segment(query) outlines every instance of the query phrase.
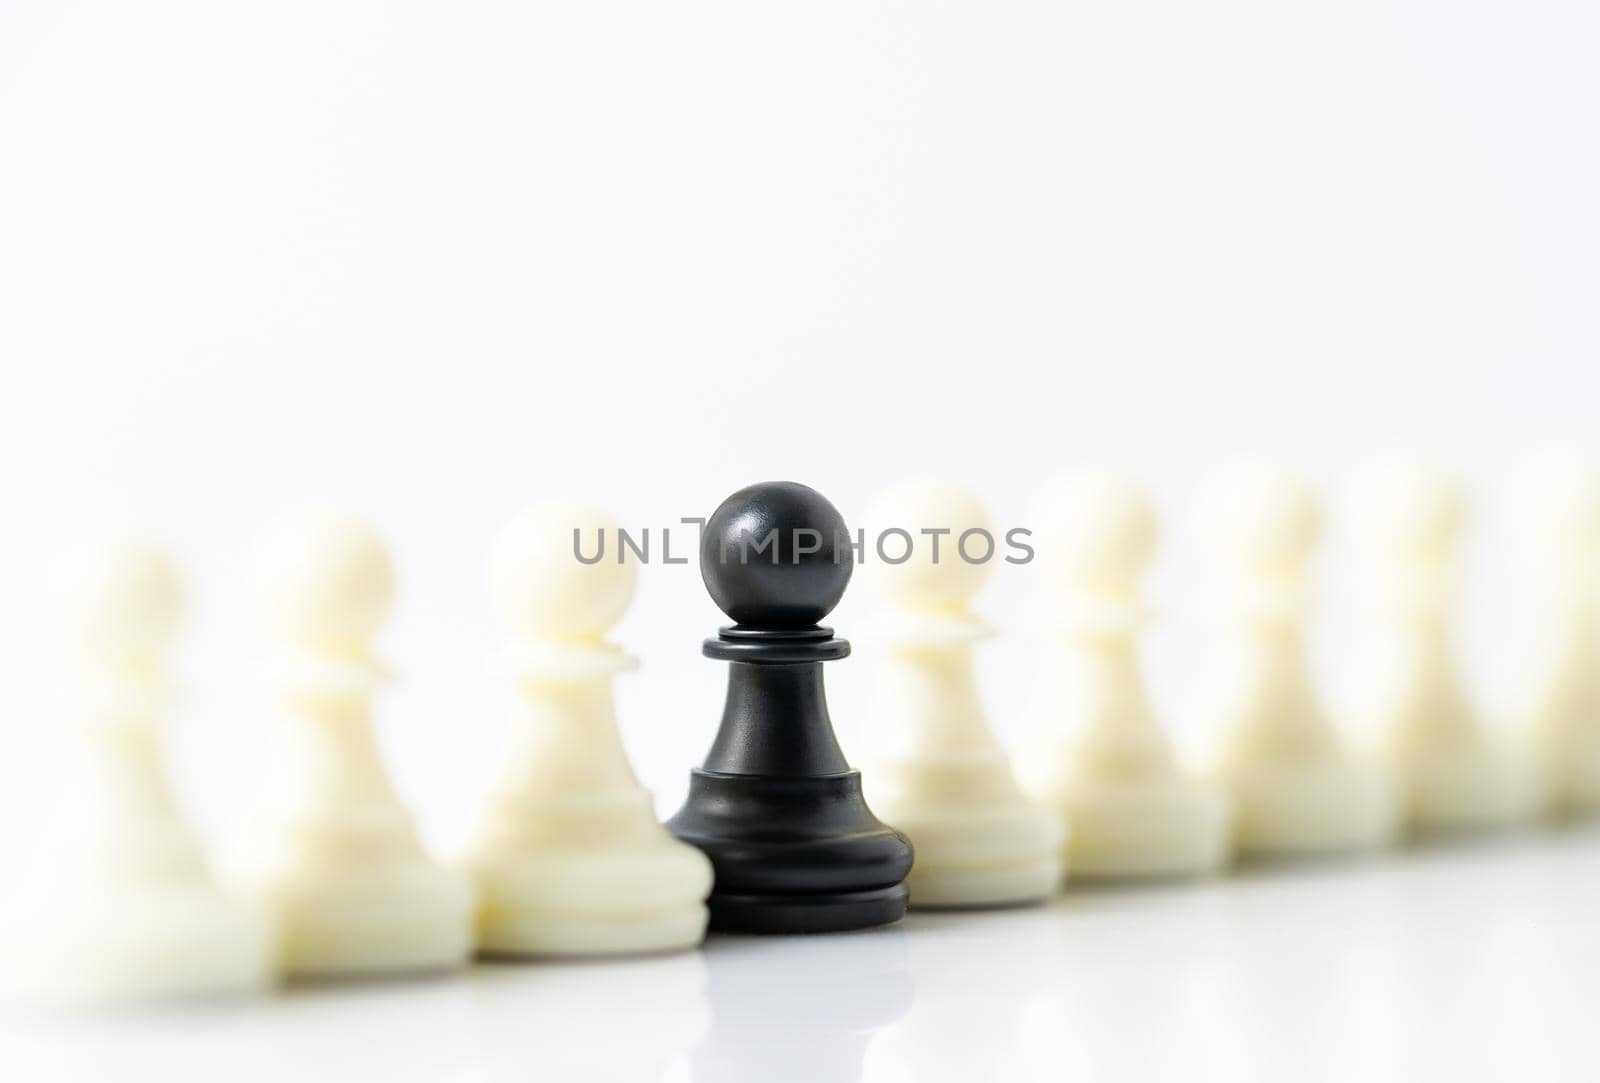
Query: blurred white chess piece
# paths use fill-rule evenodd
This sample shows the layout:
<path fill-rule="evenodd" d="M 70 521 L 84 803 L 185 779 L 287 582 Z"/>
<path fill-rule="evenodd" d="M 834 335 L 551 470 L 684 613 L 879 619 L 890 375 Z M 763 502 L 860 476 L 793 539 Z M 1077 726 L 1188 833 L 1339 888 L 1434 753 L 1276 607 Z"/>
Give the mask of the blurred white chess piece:
<path fill-rule="evenodd" d="M 1321 706 L 1310 674 L 1305 637 L 1311 598 L 1310 568 L 1321 534 L 1321 511 L 1314 490 L 1297 475 L 1269 467 L 1245 465 L 1214 478 L 1204 501 L 1205 522 L 1224 569 L 1221 584 L 1232 600 L 1229 626 L 1222 640 L 1214 700 L 1208 701 L 1208 730 L 1220 739 L 1214 767 L 1234 798 L 1236 844 L 1241 856 L 1280 857 L 1378 846 L 1391 841 L 1398 827 L 1399 796 L 1393 780 L 1380 768 L 1353 759 Z"/>
<path fill-rule="evenodd" d="M 637 567 L 610 557 L 588 565 L 576 559 L 574 531 L 591 544 L 601 530 L 616 540 L 617 524 L 604 514 L 581 506 L 554 502 L 539 505 L 515 519 L 498 537 L 491 564 L 491 587 L 496 605 L 516 626 L 520 637 L 507 654 L 508 669 L 526 702 L 500 777 L 481 819 L 466 861 L 482 893 L 476 934 L 480 952 L 512 955 L 583 955 L 691 948 L 703 938 L 712 874 L 710 863 L 700 851 L 673 838 L 657 821 L 650 798 L 630 768 L 616 724 L 612 681 L 637 663 L 604 637 L 628 609 L 636 587 Z"/>
<path fill-rule="evenodd" d="M 884 496 L 869 517 L 873 530 L 898 528 L 912 535 L 911 555 L 900 564 L 866 560 L 866 571 L 888 602 L 868 637 L 880 646 L 877 698 L 869 720 L 872 744 L 862 776 L 874 813 L 911 839 L 916 856 L 908 883 L 912 906 L 983 906 L 1037 901 L 1053 893 L 1061 880 L 1062 829 L 1054 813 L 1025 799 L 1013 776 L 1010 762 L 990 731 L 973 678 L 973 646 L 993 633 L 991 627 L 971 611 L 970 604 L 1002 558 L 981 504 L 965 490 L 936 483 L 911 483 Z"/>
<path fill-rule="evenodd" d="M 1538 787 L 1531 756 L 1484 726 L 1464 689 L 1455 656 L 1452 630 L 1459 576 L 1459 551 L 1468 513 L 1465 495 L 1455 479 L 1426 463 L 1396 460 L 1372 465 L 1357 477 L 1353 492 L 1354 525 L 1368 557 L 1368 581 L 1376 603 L 1376 671 L 1362 710 L 1381 735 L 1383 754 L 1402 782 L 1407 824 L 1421 832 L 1505 825 L 1527 817 L 1535 808 Z"/>
<path fill-rule="evenodd" d="M 1527 581 L 1539 597 L 1540 634 L 1536 636 L 1538 665 L 1521 704 L 1524 731 L 1535 744 L 1548 807 L 1560 815 L 1588 816 L 1600 813 L 1600 462 L 1577 448 L 1552 448 L 1530 458 L 1517 472 L 1515 506 Z"/>
<path fill-rule="evenodd" d="M 384 544 L 366 525 L 336 514 L 314 513 L 284 518 L 267 532 L 254 554 L 252 576 L 256 602 L 276 642 L 271 677 L 282 714 L 251 820 L 230 872 L 278 916 L 282 969 L 291 976 L 349 976 L 435 969 L 462 963 L 470 952 L 473 895 L 466 877 L 440 867 L 424 852 L 410 815 L 395 794 L 382 762 L 370 704 L 389 674 L 371 653 L 371 640 L 389 617 L 394 595 L 393 563 Z"/>
<path fill-rule="evenodd" d="M 1075 878 L 1121 878 L 1193 874 L 1217 868 L 1229 854 L 1229 808 L 1222 792 L 1186 775 L 1148 704 L 1139 659 L 1138 632 L 1146 619 L 1141 582 L 1156 552 L 1159 530 L 1155 512 L 1145 495 L 1125 479 L 1091 473 L 1057 484 L 1042 497 L 1034 521 L 1049 601 L 1050 644 L 1034 705 L 1031 736 L 1018 759 L 1018 774 L 1027 792 L 1062 812 L 1069 827 L 1068 865 Z"/>
<path fill-rule="evenodd" d="M 50 789 L 48 804 L 33 822 L 32 853 L 6 877 L 8 902 L 17 908 L 6 918 L 4 971 L 25 998 L 78 1003 L 166 996 L 206 996 L 265 987 L 271 976 L 271 937 L 266 915 L 227 899 L 217 887 L 170 783 L 164 758 L 163 719 L 172 698 L 165 659 L 181 622 L 183 598 L 179 574 L 166 554 L 137 540 L 112 537 L 87 540 L 61 549 L 43 579 L 45 615 L 63 664 L 60 687 L 68 727 L 65 772 Z"/>

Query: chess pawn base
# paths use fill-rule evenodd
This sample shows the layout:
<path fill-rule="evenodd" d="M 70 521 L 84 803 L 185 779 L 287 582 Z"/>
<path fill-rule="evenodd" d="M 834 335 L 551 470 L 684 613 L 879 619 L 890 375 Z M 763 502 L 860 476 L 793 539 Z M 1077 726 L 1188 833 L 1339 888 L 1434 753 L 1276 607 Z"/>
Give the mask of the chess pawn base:
<path fill-rule="evenodd" d="M 712 930 L 777 934 L 844 931 L 891 923 L 903 917 L 909 893 L 904 882 L 914 859 L 908 838 L 876 818 L 863 796 L 860 772 L 850 769 L 833 735 L 823 688 L 822 662 L 847 655 L 850 646 L 825 628 L 776 633 L 725 627 L 717 639 L 705 641 L 704 654 L 729 661 L 729 683 L 722 723 L 704 766 L 692 770 L 686 803 L 666 825 L 674 836 L 704 852 L 714 868 L 714 888 L 708 902 Z"/>
<path fill-rule="evenodd" d="M 874 807 L 914 841 L 915 857 L 907 882 L 910 906 L 920 908 L 970 908 L 1017 905 L 1042 901 L 1058 889 L 1064 874 L 1060 857 L 1063 829 L 1055 814 L 1027 802 L 1017 789 L 1007 761 L 999 753 L 958 763 L 874 763 Z"/>
<path fill-rule="evenodd" d="M 878 821 L 865 806 L 859 772 L 848 770 L 825 776 L 730 775 L 694 768 L 685 807 L 667 824 L 674 835 L 706 853 L 715 869 L 715 888 L 708 902 L 712 930 L 776 934 L 843 931 L 891 923 L 903 917 L 909 896 L 904 880 L 912 855 L 904 835 Z"/>
<path fill-rule="evenodd" d="M 471 952 L 472 892 L 465 878 L 437 867 L 420 854 L 414 860 L 392 859 L 378 866 L 340 868 L 335 862 L 267 876 L 251 883 L 252 892 L 264 900 L 277 915 L 280 930 L 279 967 L 289 977 L 317 979 L 422 972 L 463 964 Z"/>
<path fill-rule="evenodd" d="M 709 916 L 703 901 L 711 889 L 711 868 L 703 854 L 671 838 L 655 821 L 648 796 L 640 791 L 607 809 L 567 807 L 558 811 L 580 835 L 557 845 L 515 841 L 516 821 L 509 821 L 506 841 L 482 847 L 468 864 L 481 893 L 477 933 L 478 952 L 494 956 L 571 956 L 657 952 L 691 948 L 702 941 Z M 623 822 L 586 841 L 581 835 L 606 827 L 606 820 Z M 548 822 L 551 810 L 528 819 Z"/>
<path fill-rule="evenodd" d="M 598 916 L 590 918 L 557 912 L 519 913 L 489 916 L 481 923 L 477 941 L 479 954 L 491 958 L 577 958 L 607 955 L 651 954 L 692 949 L 704 939 L 708 916 L 705 906 L 698 904 L 650 914 L 631 913 L 615 917 Z"/>
<path fill-rule="evenodd" d="M 1084 623 L 1059 640 L 1059 659 L 1041 684 L 1032 741 L 1017 763 L 1024 789 L 1055 811 L 1067 826 L 1066 863 L 1071 878 L 1112 880 L 1196 875 L 1217 869 L 1228 858 L 1230 809 L 1224 793 L 1185 774 L 1147 704 L 1132 632 L 1138 615 L 1124 600 L 1093 623 Z"/>
<path fill-rule="evenodd" d="M 262 791 L 261 803 L 228 872 L 241 893 L 267 907 L 278 929 L 280 970 L 289 977 L 318 979 L 426 971 L 462 964 L 470 954 L 474 895 L 469 879 L 434 862 L 421 845 L 412 820 L 388 783 L 365 702 L 368 673 L 313 672 L 320 696 L 295 702 Z"/>
<path fill-rule="evenodd" d="M 55 897 L 7 917 L 13 928 L 28 931 L 7 949 L 12 971 L 8 981 L 16 995 L 33 1003 L 86 1005 L 160 999 L 210 998 L 256 992 L 272 982 L 272 937 L 264 915 L 239 906 L 207 883 L 161 886 L 105 885 L 98 895 L 81 888 L 78 903 Z"/>
<path fill-rule="evenodd" d="M 1064 875 L 1061 860 L 1052 858 L 1029 864 L 997 869 L 955 868 L 933 868 L 918 874 L 915 869 L 908 881 L 910 907 L 920 909 L 976 909 L 1037 904 L 1055 894 L 1060 887 Z"/>
<path fill-rule="evenodd" d="M 916 856 L 907 883 L 910 906 L 917 908 L 975 908 L 1039 903 L 1059 890 L 1063 875 L 1059 844 L 1061 830 L 1055 818 L 1029 807 L 995 810 L 955 807 L 943 814 L 926 809 L 919 813 L 902 808 L 890 814 L 916 842 Z"/>
<path fill-rule="evenodd" d="M 1106 712 L 1100 725 L 1065 741 L 1046 725 L 1018 761 L 1018 772 L 1025 790 L 1056 813 L 1066 826 L 1065 864 L 1072 879 L 1111 880 L 1192 876 L 1217 870 L 1230 856 L 1231 808 L 1224 792 L 1183 774 L 1164 736 L 1150 720 L 1130 668 L 1131 655 L 1124 655 L 1109 669 L 1063 667 L 1060 672 L 1078 677 L 1070 685 Z M 1045 702 L 1071 703 L 1060 691 L 1045 695 Z M 1079 706 L 1068 713 L 1076 717 L 1093 717 L 1093 711 Z M 1101 680 L 1108 671 L 1123 673 L 1115 680 Z M 1106 709 L 1119 703 L 1121 709 L 1114 713 Z M 1131 697 L 1119 701 L 1116 691 Z"/>
<path fill-rule="evenodd" d="M 711 928 L 723 932 L 780 935 L 844 932 L 891 924 L 903 918 L 907 905 L 907 888 L 899 886 L 851 892 L 798 892 L 787 895 L 768 894 L 744 895 L 726 892 L 713 896 L 709 902 Z"/>
<path fill-rule="evenodd" d="M 1539 767 L 1538 802 L 1541 811 L 1559 818 L 1584 819 L 1600 815 L 1600 687 L 1600 681 L 1585 668 L 1570 674 L 1571 662 L 1548 681 L 1542 701 L 1524 726 Z M 1579 642 L 1586 647 L 1593 642 L 1585 635 Z M 1585 649 L 1580 656 L 1585 660 L 1593 654 Z"/>
<path fill-rule="evenodd" d="M 1395 840 L 1400 810 L 1394 784 L 1383 772 L 1338 758 L 1319 757 L 1230 765 L 1222 774 L 1234 803 L 1236 849 L 1242 857 L 1268 858 L 1316 855 L 1381 847 Z"/>
<path fill-rule="evenodd" d="M 1197 782 L 1178 776 L 1077 783 L 1060 804 L 1070 828 L 1066 862 L 1074 879 L 1129 879 L 1179 877 L 1205 874 L 1222 867 L 1229 855 L 1229 805 L 1222 794 Z"/>
<path fill-rule="evenodd" d="M 1546 767 L 1542 783 L 1542 802 L 1549 811 L 1558 816 L 1582 819 L 1600 816 L 1600 734 L 1585 734 L 1581 737 L 1567 737 L 1547 740 L 1545 754 Z"/>
<path fill-rule="evenodd" d="M 1515 749 L 1494 740 L 1470 740 L 1409 757 L 1401 768 L 1407 786 L 1408 825 L 1416 832 L 1425 834 L 1497 829 L 1513 826 L 1530 818 L 1538 805 L 1538 785 L 1530 764 L 1519 758 Z"/>
<path fill-rule="evenodd" d="M 329 792 L 358 792 L 353 780 L 362 779 L 370 788 L 357 799 L 324 796 L 309 806 L 261 815 L 229 872 L 230 880 L 244 894 L 269 910 L 278 929 L 279 969 L 288 977 L 319 979 L 427 971 L 462 964 L 470 954 L 474 894 L 467 877 L 436 864 L 422 848 L 409 815 L 394 798 L 382 776 L 371 732 L 347 731 L 331 726 L 304 732 L 307 742 L 293 761 L 313 779 L 320 771 L 345 776 L 346 784 Z"/>
<path fill-rule="evenodd" d="M 184 821 L 164 769 L 157 726 L 125 718 L 79 735 L 65 776 L 55 780 L 53 799 L 40 816 L 41 830 L 11 882 L 20 894 L 0 922 L 6 944 L 3 954 L 21 999 L 47 1003 L 84 1004 L 236 994 L 265 988 L 273 977 L 273 933 L 268 914 L 227 896 L 214 881 L 197 839 Z"/>

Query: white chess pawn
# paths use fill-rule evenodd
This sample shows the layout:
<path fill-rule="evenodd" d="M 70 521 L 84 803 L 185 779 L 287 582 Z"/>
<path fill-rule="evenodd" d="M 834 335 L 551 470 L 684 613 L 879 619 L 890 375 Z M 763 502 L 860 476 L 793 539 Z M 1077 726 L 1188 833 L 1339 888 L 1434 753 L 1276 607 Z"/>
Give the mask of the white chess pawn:
<path fill-rule="evenodd" d="M 1541 594 L 1542 635 L 1538 636 L 1537 670 L 1522 707 L 1525 730 L 1536 746 L 1547 803 L 1554 813 L 1571 816 L 1600 815 L 1600 467 L 1582 453 L 1554 449 L 1526 463 L 1518 478 L 1520 526 L 1532 584 Z"/>
<path fill-rule="evenodd" d="M 1055 892 L 1062 878 L 1062 826 L 1054 813 L 1027 800 L 1017 785 L 1007 758 L 992 734 L 979 701 L 973 673 L 973 644 L 993 634 L 989 624 L 971 612 L 970 603 L 1001 558 L 982 506 L 965 490 L 932 483 L 915 483 L 886 495 L 870 518 L 875 528 L 906 530 L 914 539 L 910 557 L 903 562 L 868 561 L 865 568 L 889 601 L 871 638 L 881 643 L 878 696 L 869 724 L 874 744 L 862 776 L 873 811 L 911 839 L 916 857 L 908 881 L 912 906 L 984 906 L 1038 901 Z"/>
<path fill-rule="evenodd" d="M 1214 767 L 1234 799 L 1236 846 L 1242 856 L 1277 857 L 1374 847 L 1392 841 L 1398 826 L 1398 796 L 1392 779 L 1379 766 L 1362 763 L 1351 755 L 1323 711 L 1311 678 L 1304 630 L 1310 602 L 1310 563 L 1322 532 L 1318 498 L 1307 483 L 1295 475 L 1266 467 L 1243 467 L 1218 479 L 1208 497 L 1208 525 L 1225 564 L 1223 583 L 1234 599 L 1231 626 L 1223 640 L 1215 699 L 1210 704 L 1209 731 L 1220 738 Z"/>
<path fill-rule="evenodd" d="M 1484 726 L 1468 699 L 1456 664 L 1451 626 L 1457 589 L 1459 550 L 1467 519 L 1466 497 L 1457 483 L 1439 470 L 1421 463 L 1394 462 L 1373 467 L 1359 478 L 1353 496 L 1358 535 L 1370 558 L 1370 580 L 1379 608 L 1375 679 L 1362 710 L 1381 736 L 1383 755 L 1402 781 L 1408 825 L 1420 832 L 1501 826 L 1526 818 L 1537 804 L 1537 777 L 1528 755 Z"/>
<path fill-rule="evenodd" d="M 1075 878 L 1123 878 L 1195 874 L 1217 868 L 1227 857 L 1229 812 L 1225 794 L 1185 774 L 1149 706 L 1140 669 L 1137 634 L 1146 617 L 1140 585 L 1158 546 L 1158 520 L 1146 497 L 1128 482 L 1112 476 L 1090 475 L 1059 485 L 1047 493 L 1036 513 L 1037 544 L 1050 592 L 1051 644 L 1033 708 L 1032 736 L 1018 759 L 1018 774 L 1027 792 L 1062 812 L 1070 829 L 1067 862 Z"/>
<path fill-rule="evenodd" d="M 254 555 L 252 579 L 257 603 L 277 643 L 271 675 L 282 711 L 274 748 L 234 870 L 241 883 L 276 913 L 281 935 L 281 966 L 291 977 L 357 976 L 443 968 L 463 962 L 470 952 L 473 894 L 468 879 L 430 860 L 384 769 L 373 722 L 372 699 L 389 674 L 371 653 L 371 640 L 388 618 L 395 590 L 391 557 L 381 540 L 364 524 L 332 514 L 316 513 L 282 519 L 266 534 Z"/>
<path fill-rule="evenodd" d="M 613 680 L 637 662 L 605 638 L 633 600 L 637 566 L 611 557 L 586 565 L 575 556 L 574 531 L 591 545 L 601 529 L 614 540 L 618 524 L 595 510 L 562 503 L 545 503 L 516 518 L 498 538 L 490 566 L 494 602 L 516 626 L 520 636 L 507 655 L 508 668 L 526 702 L 501 776 L 478 826 L 466 861 L 481 891 L 477 938 L 480 952 L 497 955 L 587 955 L 684 949 L 699 943 L 704 934 L 713 870 L 703 853 L 666 833 L 628 763 L 613 710 Z"/>
<path fill-rule="evenodd" d="M 173 793 L 163 756 L 162 719 L 172 699 L 165 658 L 180 623 L 184 599 L 177 571 L 164 553 L 132 539 L 106 538 L 64 548 L 45 576 L 44 603 L 62 659 L 62 706 L 70 727 L 64 777 L 55 780 L 46 809 L 34 821 L 33 853 L 7 880 L 14 911 L 5 918 L 5 967 L 23 997 L 77 1003 L 168 996 L 197 996 L 247 991 L 265 986 L 271 977 L 272 941 L 266 915 L 225 898 L 209 873 L 202 850 Z"/>

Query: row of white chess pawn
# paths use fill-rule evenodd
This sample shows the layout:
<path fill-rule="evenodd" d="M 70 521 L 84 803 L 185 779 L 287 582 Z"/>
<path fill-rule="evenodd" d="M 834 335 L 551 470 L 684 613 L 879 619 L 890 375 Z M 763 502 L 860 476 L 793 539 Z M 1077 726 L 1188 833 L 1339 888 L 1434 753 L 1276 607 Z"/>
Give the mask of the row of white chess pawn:
<path fill-rule="evenodd" d="M 516 519 L 498 539 L 491 564 L 495 600 L 519 629 L 508 663 L 526 701 L 509 754 L 465 855 L 445 863 L 428 856 L 380 761 L 370 703 L 385 674 L 370 648 L 392 605 L 393 567 L 382 541 L 360 523 L 327 514 L 285 520 L 264 539 L 254 562 L 255 592 L 277 638 L 282 723 L 246 838 L 212 867 L 175 800 L 162 762 L 160 723 L 168 692 L 163 663 L 183 608 L 179 576 L 167 555 L 138 541 L 106 539 L 64 550 L 49 576 L 55 628 L 72 696 L 75 776 L 49 789 L 55 800 L 35 821 L 36 853 L 9 882 L 1 962 L 11 985 L 34 997 L 85 1000 L 259 989 L 283 977 L 345 976 L 441 969 L 473 955 L 573 956 L 691 948 L 704 935 L 711 870 L 703 855 L 665 832 L 626 760 L 613 713 L 612 683 L 633 661 L 607 637 L 634 595 L 635 564 L 574 560 L 571 535 L 617 525 L 587 507 L 546 503 Z M 1218 489 L 1216 516 L 1239 580 L 1235 664 L 1217 715 L 1218 752 L 1206 772 L 1189 773 L 1148 708 L 1138 665 L 1142 578 L 1156 551 L 1157 521 L 1148 499 L 1126 480 L 1084 475 L 1051 491 L 1034 521 L 1040 573 L 1060 605 L 1028 745 L 1013 762 L 990 733 L 973 680 L 973 648 L 990 630 L 971 605 L 994 565 L 921 558 L 870 567 L 887 602 L 874 631 L 884 661 L 863 778 L 875 813 L 910 836 L 917 854 L 909 882 L 912 906 L 985 906 L 1044 899 L 1072 879 L 1200 875 L 1240 859 L 1378 848 L 1408 833 L 1479 828 L 1600 809 L 1600 625 L 1595 603 L 1600 547 L 1600 480 L 1571 470 L 1540 490 L 1550 567 L 1562 569 L 1552 651 L 1523 742 L 1513 748 L 1474 718 L 1451 665 L 1449 635 L 1452 559 L 1462 524 L 1460 493 L 1427 470 L 1394 470 L 1371 490 L 1367 514 L 1390 555 L 1393 663 L 1378 711 L 1385 743 L 1372 757 L 1351 750 L 1317 705 L 1301 638 L 1320 513 L 1312 489 L 1289 474 L 1247 470 Z M 990 524 L 974 496 L 946 485 L 911 484 L 883 498 L 872 521 L 962 531 Z"/>

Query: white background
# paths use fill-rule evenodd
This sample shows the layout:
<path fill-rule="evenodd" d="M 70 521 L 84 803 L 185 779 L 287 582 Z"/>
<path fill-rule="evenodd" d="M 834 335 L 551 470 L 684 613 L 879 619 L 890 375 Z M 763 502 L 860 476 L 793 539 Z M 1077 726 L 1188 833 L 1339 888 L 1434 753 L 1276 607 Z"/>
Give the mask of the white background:
<path fill-rule="evenodd" d="M 179 661 L 186 699 L 172 732 L 177 779 L 208 838 L 223 844 L 269 720 L 253 670 L 260 646 L 238 582 L 242 552 L 267 519 L 287 505 L 334 502 L 371 517 L 396 547 L 403 597 L 382 652 L 404 676 L 384 704 L 383 736 L 397 782 L 439 848 L 458 838 L 491 771 L 511 701 L 491 662 L 505 635 L 487 601 L 483 566 L 493 530 L 530 500 L 574 495 L 657 531 L 752 480 L 785 476 L 817 486 L 855 519 L 879 490 L 912 476 L 946 476 L 980 491 L 1001 525 L 1027 525 L 1029 499 L 1053 473 L 1096 464 L 1134 471 L 1168 513 L 1149 659 L 1155 697 L 1177 730 L 1204 663 L 1211 606 L 1190 496 L 1211 467 L 1261 453 L 1307 470 L 1335 496 L 1349 468 L 1394 445 L 1421 449 L 1460 469 L 1483 498 L 1462 625 L 1470 682 L 1490 704 L 1512 691 L 1519 581 L 1510 571 L 1494 479 L 1529 447 L 1595 427 L 1600 390 L 1600 8 L 1569 2 L 1093 3 L 216 3 L 0 0 L 0 463 L 8 525 L 0 534 L 1 841 L 13 840 L 49 744 L 27 585 L 55 538 L 85 525 L 129 519 L 176 548 L 187 568 L 193 612 Z M 653 566 L 617 636 L 644 664 L 620 689 L 624 731 L 641 777 L 669 811 L 716 721 L 722 674 L 697 648 L 720 621 L 691 567 Z M 985 652 L 985 693 L 998 731 L 1010 741 L 1037 660 L 1026 607 L 1031 569 L 1002 567 L 982 606 L 1009 633 Z M 1360 642 L 1359 572 L 1334 514 L 1317 659 L 1337 704 Z M 834 711 L 847 751 L 864 726 L 873 663 L 867 651 L 829 668 Z M 863 585 L 834 614 L 847 637 L 874 604 Z"/>

